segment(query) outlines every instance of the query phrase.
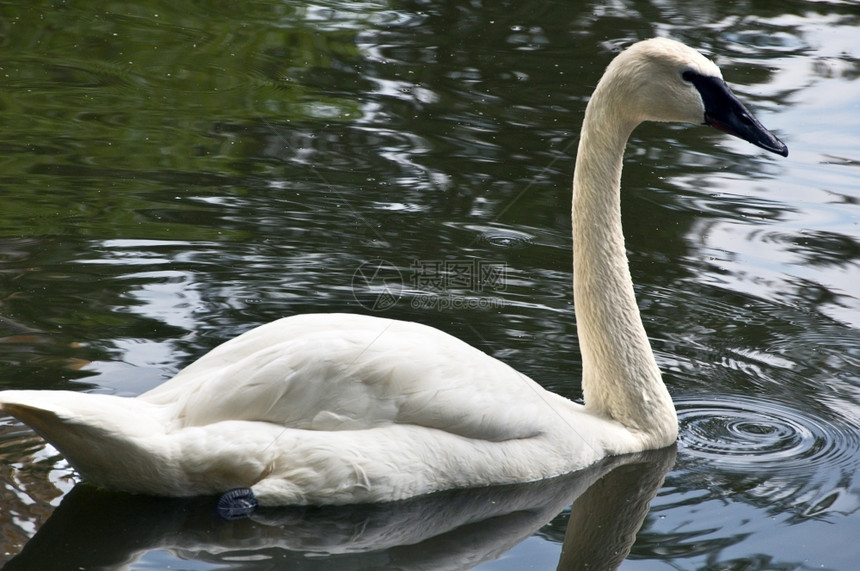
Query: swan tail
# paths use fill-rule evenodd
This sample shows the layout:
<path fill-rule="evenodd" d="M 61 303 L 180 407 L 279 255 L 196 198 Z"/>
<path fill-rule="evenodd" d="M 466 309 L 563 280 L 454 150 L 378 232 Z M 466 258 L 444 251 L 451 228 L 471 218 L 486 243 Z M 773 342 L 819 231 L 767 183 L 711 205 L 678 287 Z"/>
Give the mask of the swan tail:
<path fill-rule="evenodd" d="M 134 399 L 69 391 L 33 390 L 0 391 L 0 411 L 12 416 L 29 426 L 44 439 L 57 448 L 82 477 L 98 485 L 121 490 L 129 486 L 117 483 L 128 484 L 140 479 L 142 467 L 138 459 L 149 455 L 142 447 L 143 438 L 165 433 L 164 425 L 158 421 L 157 407 Z M 137 470 L 138 475 L 130 474 Z"/>

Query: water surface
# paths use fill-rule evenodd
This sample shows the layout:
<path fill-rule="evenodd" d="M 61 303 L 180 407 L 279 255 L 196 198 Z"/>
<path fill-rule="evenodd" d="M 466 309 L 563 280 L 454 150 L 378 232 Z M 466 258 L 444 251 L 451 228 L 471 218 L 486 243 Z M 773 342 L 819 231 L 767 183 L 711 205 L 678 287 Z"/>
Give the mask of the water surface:
<path fill-rule="evenodd" d="M 419 321 L 453 333 L 569 398 L 580 398 L 580 365 L 571 300 L 570 183 L 578 131 L 587 98 L 613 54 L 638 38 L 672 36 L 709 53 L 760 120 L 786 141 L 792 154 L 785 160 L 706 128 L 646 125 L 634 132 L 625 162 L 623 206 L 628 251 L 643 318 L 682 423 L 676 457 L 630 461 L 642 490 L 631 502 L 646 511 L 621 569 L 853 569 L 859 559 L 860 451 L 860 206 L 860 15 L 850 2 L 762 2 L 733 5 L 669 2 L 509 4 L 394 2 L 103 3 L 98 6 L 38 2 L 2 4 L 0 31 L 0 162 L 0 387 L 59 388 L 133 396 L 154 387 L 222 341 L 269 320 L 302 312 L 349 311 Z M 331 521 L 401 522 L 402 512 L 289 513 L 273 528 L 247 522 L 236 527 L 208 528 L 206 506 L 173 503 L 148 507 L 83 488 L 62 458 L 22 425 L 0 418 L 0 559 L 10 560 L 39 530 L 59 562 L 71 556 L 50 542 L 89 522 L 115 522 L 107 514 L 147 513 L 147 526 L 95 546 L 85 533 L 73 536 L 83 564 L 206 569 L 227 565 L 262 569 L 277 562 L 340 569 L 345 563 Z M 503 491 L 508 507 L 543 494 L 548 497 L 533 519 L 487 529 L 481 540 L 415 542 L 407 557 L 458 568 L 545 569 L 566 561 L 595 506 L 615 497 L 611 465 L 552 489 Z M 393 567 L 405 551 L 367 546 L 354 568 Z M 326 549 L 287 539 L 324 533 L 331 540 Z M 384 268 L 392 282 L 367 280 L 367 268 Z M 457 496 L 444 505 L 462 510 L 478 501 Z M 241 550 L 232 541 L 245 533 L 258 541 Z M 410 513 L 439 512 L 439 505 L 414 504 Z M 386 299 L 384 283 L 400 284 Z"/>

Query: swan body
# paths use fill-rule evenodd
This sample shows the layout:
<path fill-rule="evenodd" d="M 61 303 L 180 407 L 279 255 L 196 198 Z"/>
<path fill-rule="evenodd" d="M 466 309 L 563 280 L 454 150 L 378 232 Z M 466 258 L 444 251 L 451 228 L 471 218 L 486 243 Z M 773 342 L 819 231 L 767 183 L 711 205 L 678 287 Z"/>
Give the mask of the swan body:
<path fill-rule="evenodd" d="M 286 318 L 258 327 L 220 346 L 160 386 L 134 399 L 60 391 L 6 391 L 0 394 L 4 409 L 32 426 L 59 449 L 86 480 L 108 488 L 168 496 L 220 493 L 236 487 L 251 487 L 259 502 L 278 504 L 378 502 L 415 496 L 441 489 L 536 480 L 582 468 L 606 456 L 666 445 L 647 434 L 632 432 L 619 423 L 546 390 L 508 365 L 441 331 L 415 323 L 349 314 L 306 314 Z"/>
<path fill-rule="evenodd" d="M 573 196 L 574 294 L 583 364 L 584 406 L 549 392 L 523 374 L 444 332 L 416 323 L 349 314 L 311 314 L 288 317 L 254 329 L 218 347 L 162 385 L 135 398 L 57 391 L 0 391 L 0 409 L 22 420 L 56 446 L 87 481 L 115 490 L 169 496 L 217 494 L 236 488 L 250 488 L 261 504 L 339 504 L 398 500 L 446 489 L 539 480 L 584 468 L 604 457 L 668 446 L 676 440 L 678 427 L 674 408 L 657 366 L 639 315 L 625 253 L 620 211 L 620 175 L 624 148 L 631 131 L 644 120 L 707 123 L 784 156 L 787 148 L 755 120 L 726 87 L 716 66 L 697 52 L 669 39 L 652 39 L 634 45 L 611 62 L 588 104 L 577 157 Z"/>

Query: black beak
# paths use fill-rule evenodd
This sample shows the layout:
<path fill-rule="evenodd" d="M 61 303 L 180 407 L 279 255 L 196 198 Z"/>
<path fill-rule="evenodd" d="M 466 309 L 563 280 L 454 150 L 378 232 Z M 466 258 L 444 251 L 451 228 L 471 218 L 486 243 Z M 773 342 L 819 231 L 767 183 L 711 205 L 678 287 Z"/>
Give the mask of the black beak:
<path fill-rule="evenodd" d="M 701 95 L 705 108 L 704 123 L 749 142 L 759 147 L 784 157 L 788 156 L 788 149 L 786 145 L 759 123 L 732 92 L 726 83 L 721 78 L 701 75 L 691 71 L 686 71 L 683 75 L 684 79 L 693 83 Z"/>

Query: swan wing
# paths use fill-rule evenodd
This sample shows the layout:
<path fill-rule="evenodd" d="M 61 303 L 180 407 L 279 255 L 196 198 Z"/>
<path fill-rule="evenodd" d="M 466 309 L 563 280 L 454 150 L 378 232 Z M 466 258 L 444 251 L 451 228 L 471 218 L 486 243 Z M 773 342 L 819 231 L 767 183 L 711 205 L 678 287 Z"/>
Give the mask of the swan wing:
<path fill-rule="evenodd" d="M 182 426 L 199 426 L 227 420 L 263 421 L 291 428 L 318 430 L 359 430 L 393 424 L 407 424 L 442 430 L 469 438 L 497 441 L 535 436 L 543 431 L 546 415 L 559 399 L 514 369 L 459 340 L 436 329 L 415 323 L 349 314 L 312 314 L 289 317 L 258 327 L 214 349 L 166 383 L 138 397 L 152 403 L 175 407 L 174 419 Z"/>

